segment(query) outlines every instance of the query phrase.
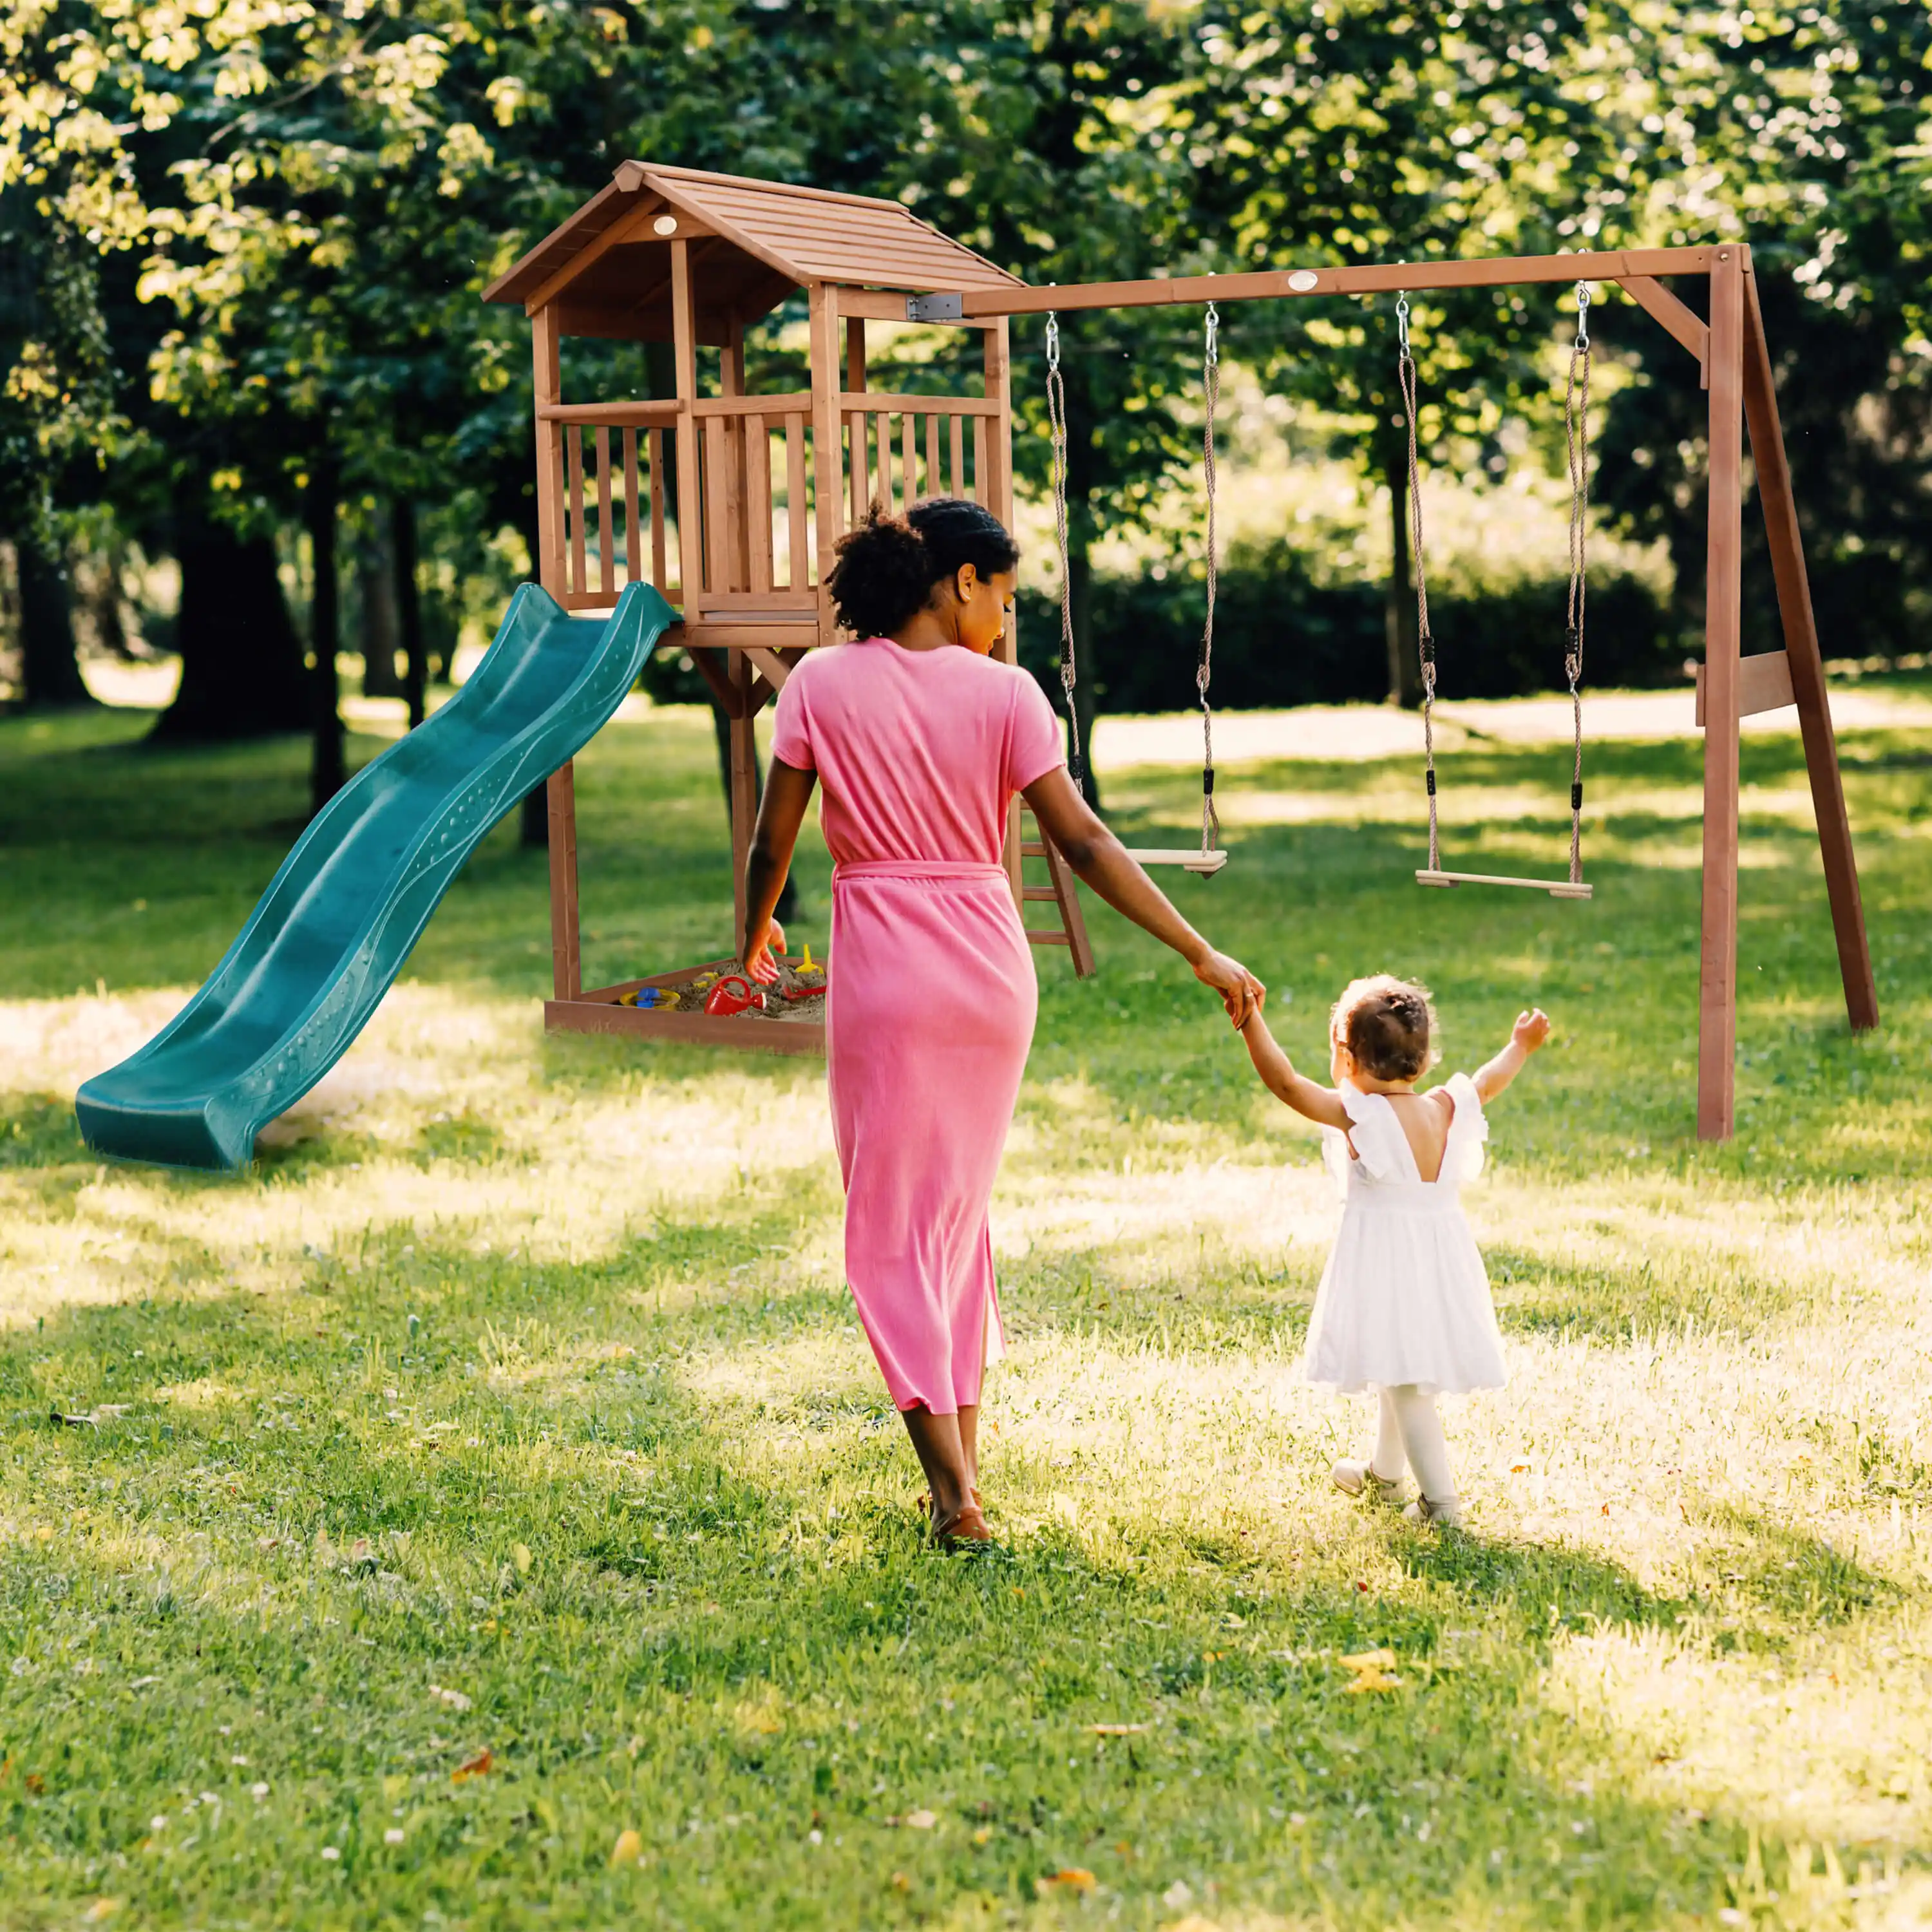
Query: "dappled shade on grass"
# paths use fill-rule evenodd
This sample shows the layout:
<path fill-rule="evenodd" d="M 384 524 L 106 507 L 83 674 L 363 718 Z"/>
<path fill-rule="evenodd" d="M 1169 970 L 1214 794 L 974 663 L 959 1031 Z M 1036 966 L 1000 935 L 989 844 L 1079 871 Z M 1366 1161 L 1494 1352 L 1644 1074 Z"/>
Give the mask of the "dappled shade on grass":
<path fill-rule="evenodd" d="M 1474 1217 L 1495 1270 L 1514 1386 L 1448 1412 L 1476 1533 L 1435 1541 L 1333 1496 L 1324 1473 L 1363 1416 L 1300 1385 L 1293 1364 L 1336 1210 L 1310 1137 L 1257 1091 L 1216 1009 L 1164 956 L 1099 914 L 1100 979 L 1078 987 L 1044 962 L 1041 1027 L 994 1214 L 1015 1353 L 989 1388 L 986 1486 L 1004 1546 L 988 1557 L 942 1562 L 920 1544 L 912 1466 L 838 1279 L 837 1180 L 814 1067 L 538 1034 L 548 950 L 543 868 L 497 832 L 458 884 L 367 1036 L 238 1180 L 100 1166 L 73 1135 L 72 1084 L 216 957 L 280 856 L 274 821 L 300 803 L 300 747 L 175 755 L 85 747 L 122 728 L 111 718 L 39 740 L 0 724 L 0 1022 L 10 1053 L 0 1084 L 0 1439 L 10 1499 L 0 1532 L 10 1831 L 0 1918 L 68 1923 L 100 1896 L 155 1924 L 522 1925 L 537 1899 L 560 1923 L 1064 1923 L 1115 1908 L 1128 1924 L 1652 1926 L 1750 1908 L 1796 1928 L 1929 1911 L 1928 1412 L 1919 1070 L 1931 854 L 1906 734 L 1854 739 L 1850 782 L 1888 1027 L 1866 1041 L 1846 1035 L 1814 846 L 1792 808 L 1796 740 L 1747 740 L 1748 839 L 1775 860 L 1745 874 L 1740 1136 L 1722 1149 L 1690 1138 L 1696 887 L 1694 746 L 1607 748 L 1594 907 L 1418 895 L 1406 769 L 1281 764 L 1228 779 L 1312 808 L 1244 829 L 1226 878 L 1178 887 L 1190 913 L 1270 980 L 1276 1030 L 1310 1064 L 1342 980 L 1385 964 L 1435 986 L 1454 1065 L 1472 1064 L 1531 998 L 1564 1030 L 1500 1107 Z M 580 764 L 588 973 L 614 978 L 716 948 L 730 900 L 709 728 L 664 716 L 607 731 Z M 1550 808 L 1516 837 L 1557 849 L 1563 773 L 1535 748 L 1468 766 L 1466 808 L 1524 794 Z M 1185 824 L 1187 774 L 1134 772 L 1112 787 L 1136 838 Z M 823 934 L 822 854 L 799 937 Z M 1390 1652 L 1368 1695 L 1341 1659 Z"/>

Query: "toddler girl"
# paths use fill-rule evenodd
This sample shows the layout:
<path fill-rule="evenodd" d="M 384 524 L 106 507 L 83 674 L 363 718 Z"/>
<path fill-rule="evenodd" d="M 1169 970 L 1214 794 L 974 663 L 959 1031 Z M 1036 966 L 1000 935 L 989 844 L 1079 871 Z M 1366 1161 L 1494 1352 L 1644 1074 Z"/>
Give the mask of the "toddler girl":
<path fill-rule="evenodd" d="M 1405 1466 L 1413 1468 L 1420 1495 L 1404 1512 L 1409 1521 L 1459 1525 L 1462 1519 L 1435 1395 L 1502 1386 L 1506 1377 L 1486 1270 L 1459 1202 L 1458 1186 L 1480 1172 L 1487 1129 L 1484 1106 L 1504 1089 L 1549 1036 L 1550 1022 L 1540 1010 L 1520 1015 L 1508 1044 L 1472 1078 L 1462 1072 L 1421 1095 L 1414 1087 L 1433 1061 L 1434 1016 L 1426 988 L 1384 975 L 1352 981 L 1335 1004 L 1330 1020 L 1330 1088 L 1298 1075 L 1257 1010 L 1241 1030 L 1262 1081 L 1287 1106 L 1324 1127 L 1324 1156 L 1345 1193 L 1343 1220 L 1318 1292 L 1306 1351 L 1309 1379 L 1352 1393 L 1374 1385 L 1380 1402 L 1378 1434 L 1368 1460 L 1338 1461 L 1330 1473 L 1337 1488 L 1390 1504 L 1403 1500 Z"/>

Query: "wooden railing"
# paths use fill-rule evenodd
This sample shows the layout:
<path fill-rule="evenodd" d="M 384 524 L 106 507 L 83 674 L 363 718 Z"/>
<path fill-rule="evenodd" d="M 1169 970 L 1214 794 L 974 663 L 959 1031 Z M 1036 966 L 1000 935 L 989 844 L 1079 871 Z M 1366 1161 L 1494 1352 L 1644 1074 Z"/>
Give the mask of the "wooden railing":
<path fill-rule="evenodd" d="M 842 392 L 838 401 L 846 427 L 844 457 L 848 523 L 862 520 L 870 502 L 900 513 L 920 497 L 944 494 L 988 502 L 992 478 L 989 438 L 1000 406 L 988 399 L 860 391 Z"/>
<path fill-rule="evenodd" d="M 560 601 L 568 609 L 608 606 L 628 583 L 650 581 L 693 622 L 734 620 L 754 612 L 795 622 L 816 622 L 820 604 L 814 450 L 810 392 L 704 398 L 688 407 L 661 399 L 543 405 L 540 422 L 561 441 L 556 466 L 562 491 Z M 900 512 L 920 497 L 943 494 L 992 501 L 998 403 L 982 398 L 854 391 L 837 398 L 843 428 L 837 464 L 842 528 L 856 524 L 872 502 Z M 701 542 L 685 544 L 678 502 L 678 437 L 695 437 Z"/>

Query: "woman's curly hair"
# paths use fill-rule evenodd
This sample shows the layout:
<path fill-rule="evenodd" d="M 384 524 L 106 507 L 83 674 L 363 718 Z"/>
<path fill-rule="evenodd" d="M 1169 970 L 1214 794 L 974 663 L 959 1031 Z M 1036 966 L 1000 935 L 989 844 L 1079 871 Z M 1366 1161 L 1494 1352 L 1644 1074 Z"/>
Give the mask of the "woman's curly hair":
<path fill-rule="evenodd" d="M 901 628 L 928 602 L 934 586 L 970 563 L 983 578 L 1016 568 L 1019 549 L 1004 524 L 979 505 L 963 499 L 939 497 L 916 502 L 904 516 L 894 516 L 874 504 L 862 523 L 838 541 L 835 565 L 826 579 L 839 625 L 859 638 L 889 636 Z"/>
<path fill-rule="evenodd" d="M 1437 1024 L 1429 988 L 1386 974 L 1351 981 L 1336 1001 L 1331 1013 L 1331 1036 L 1346 1048 L 1358 1066 L 1375 1078 L 1390 1081 L 1414 1080 L 1435 1064 Z"/>

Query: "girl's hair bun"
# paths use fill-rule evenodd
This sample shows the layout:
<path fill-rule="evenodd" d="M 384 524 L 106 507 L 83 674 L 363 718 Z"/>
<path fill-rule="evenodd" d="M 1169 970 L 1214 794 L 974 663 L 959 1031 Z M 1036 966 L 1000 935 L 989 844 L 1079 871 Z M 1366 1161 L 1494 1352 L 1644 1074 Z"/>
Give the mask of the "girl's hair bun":
<path fill-rule="evenodd" d="M 1417 1078 L 1435 1062 L 1436 1023 L 1428 988 L 1382 974 L 1351 982 L 1336 1002 L 1331 1014 L 1331 1032 L 1366 1072 L 1378 1079 L 1399 1081 Z"/>
<path fill-rule="evenodd" d="M 982 507 L 964 499 L 933 498 L 917 502 L 902 518 L 873 505 L 863 522 L 838 540 L 835 563 L 826 580 L 839 625 L 860 638 L 891 635 L 927 604 L 934 586 L 970 562 L 983 578 L 1016 568 L 1018 549 L 1004 525 Z"/>

